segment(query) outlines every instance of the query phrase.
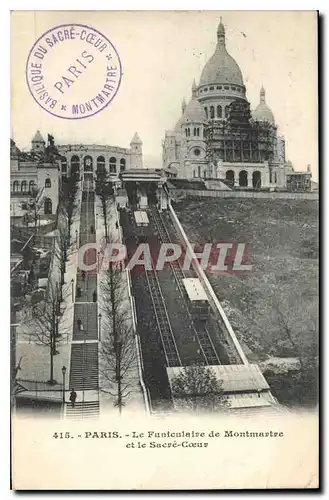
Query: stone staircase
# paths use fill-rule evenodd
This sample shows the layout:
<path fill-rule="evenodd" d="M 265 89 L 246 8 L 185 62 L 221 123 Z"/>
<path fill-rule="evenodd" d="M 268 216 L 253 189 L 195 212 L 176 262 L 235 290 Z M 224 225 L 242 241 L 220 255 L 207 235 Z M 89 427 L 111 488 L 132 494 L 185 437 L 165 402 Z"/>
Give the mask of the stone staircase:
<path fill-rule="evenodd" d="M 99 401 L 87 401 L 85 402 L 76 402 L 74 408 L 73 408 L 71 404 L 67 404 L 65 414 L 65 418 L 72 420 L 93 419 L 98 419 L 99 415 Z"/>
<path fill-rule="evenodd" d="M 86 390 L 98 390 L 98 342 L 92 343 L 73 343 L 71 353 L 70 380 L 70 388 L 74 388 L 75 391 Z"/>

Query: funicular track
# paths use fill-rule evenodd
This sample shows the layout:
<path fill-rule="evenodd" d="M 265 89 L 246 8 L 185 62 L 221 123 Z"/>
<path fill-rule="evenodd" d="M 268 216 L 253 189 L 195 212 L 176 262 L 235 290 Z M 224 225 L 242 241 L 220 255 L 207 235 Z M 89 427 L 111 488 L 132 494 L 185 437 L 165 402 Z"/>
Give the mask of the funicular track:
<path fill-rule="evenodd" d="M 186 277 L 178 259 L 169 263 L 173 273 L 175 280 L 183 301 L 185 302 L 187 311 L 195 336 L 198 341 L 202 353 L 207 365 L 216 365 L 221 364 L 218 356 L 209 334 L 205 323 L 203 322 L 198 323 L 193 320 L 190 310 L 190 305 L 188 299 L 182 280 Z M 156 228 L 162 243 L 173 243 L 166 225 L 162 216 L 156 208 L 152 208 L 149 212 L 150 219 Z"/>
<path fill-rule="evenodd" d="M 151 271 L 146 271 L 145 274 L 155 312 L 157 322 L 163 346 L 167 364 L 168 367 L 181 366 L 182 364 L 177 348 L 174 336 L 171 327 L 165 303 L 155 269 Z"/>

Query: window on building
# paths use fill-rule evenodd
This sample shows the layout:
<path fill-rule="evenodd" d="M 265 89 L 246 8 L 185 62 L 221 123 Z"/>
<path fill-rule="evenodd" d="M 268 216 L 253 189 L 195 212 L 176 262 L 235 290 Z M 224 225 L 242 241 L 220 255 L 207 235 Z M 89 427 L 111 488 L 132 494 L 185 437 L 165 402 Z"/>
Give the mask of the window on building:
<path fill-rule="evenodd" d="M 22 203 L 22 210 L 28 210 L 28 206 L 27 203 Z"/>
<path fill-rule="evenodd" d="M 201 177 L 201 168 L 199 164 L 198 169 L 198 177 Z"/>
<path fill-rule="evenodd" d="M 210 86 L 210 91 L 214 90 L 214 89 L 213 85 L 211 88 Z"/>
<path fill-rule="evenodd" d="M 97 168 L 96 166 L 97 172 L 102 172 L 104 173 L 106 171 L 105 166 L 105 160 L 104 156 L 101 156 L 97 157 Z"/>
<path fill-rule="evenodd" d="M 224 86 L 225 91 L 226 90 L 229 90 L 229 86 Z"/>
<path fill-rule="evenodd" d="M 63 173 L 67 172 L 67 160 L 65 159 L 64 158 L 61 162 L 61 170 Z"/>
<path fill-rule="evenodd" d="M 110 174 L 111 173 L 116 173 L 116 167 L 117 159 L 115 157 L 111 157 L 109 161 Z"/>
<path fill-rule="evenodd" d="M 126 171 L 125 170 L 126 166 L 126 161 L 123 157 L 120 161 L 120 172 Z"/>
<path fill-rule="evenodd" d="M 71 157 L 71 173 L 73 174 L 79 172 L 80 166 L 80 160 L 78 156 L 76 155 Z"/>
<path fill-rule="evenodd" d="M 22 181 L 21 184 L 21 192 L 27 192 L 27 181 Z"/>
<path fill-rule="evenodd" d="M 210 106 L 210 119 L 214 119 L 215 117 L 215 111 L 214 106 Z"/>
<path fill-rule="evenodd" d="M 204 109 L 206 117 L 207 120 L 208 118 L 208 110 L 206 106 Z"/>
<path fill-rule="evenodd" d="M 225 106 L 225 117 L 226 119 L 229 115 L 229 113 L 230 109 L 229 106 Z"/>
<path fill-rule="evenodd" d="M 32 179 L 29 183 L 29 192 L 33 192 L 35 190 L 36 186 L 34 179 L 33 181 Z"/>
<path fill-rule="evenodd" d="M 44 203 L 44 214 L 52 214 L 52 202 L 50 198 L 45 198 Z"/>
<path fill-rule="evenodd" d="M 45 188 L 50 188 L 51 186 L 51 180 L 52 179 L 48 178 L 46 179 L 45 180 Z"/>
<path fill-rule="evenodd" d="M 194 155 L 199 156 L 201 152 L 199 148 L 195 148 L 194 151 Z"/>
<path fill-rule="evenodd" d="M 193 170 L 193 175 L 194 179 L 196 176 L 196 172 L 197 171 Z"/>
<path fill-rule="evenodd" d="M 274 178 L 274 182 L 277 183 L 277 174 L 275 171 Z"/>
<path fill-rule="evenodd" d="M 218 118 L 222 118 L 222 108 L 219 104 L 217 107 L 217 116 Z"/>
<path fill-rule="evenodd" d="M 13 192 L 18 192 L 19 188 L 19 183 L 18 181 L 14 181 L 13 184 Z"/>
<path fill-rule="evenodd" d="M 204 177 L 205 179 L 207 175 L 206 170 L 205 169 L 203 173 Z"/>
<path fill-rule="evenodd" d="M 84 160 L 84 171 L 87 172 L 92 172 L 93 170 L 93 158 L 90 156 L 85 156 L 83 162 Z"/>

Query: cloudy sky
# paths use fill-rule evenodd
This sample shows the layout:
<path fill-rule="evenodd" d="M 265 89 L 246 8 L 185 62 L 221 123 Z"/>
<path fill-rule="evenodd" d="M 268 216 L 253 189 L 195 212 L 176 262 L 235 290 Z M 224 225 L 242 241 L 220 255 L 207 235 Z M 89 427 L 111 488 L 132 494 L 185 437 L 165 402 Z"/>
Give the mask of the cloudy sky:
<path fill-rule="evenodd" d="M 285 135 L 287 156 L 293 163 L 296 170 L 306 170 L 307 164 L 311 164 L 314 180 L 317 180 L 317 58 L 316 14 L 311 12 L 252 12 L 232 11 L 148 12 L 38 12 L 27 11 L 12 13 L 12 39 L 11 50 L 12 72 L 12 133 L 19 147 L 28 150 L 33 133 L 39 128 L 46 139 L 47 133 L 51 133 L 59 144 L 71 142 L 105 144 L 127 147 L 136 130 L 142 139 L 145 163 L 149 168 L 161 165 L 161 142 L 165 130 L 172 128 L 180 115 L 182 97 L 190 98 L 193 78 L 198 82 L 203 67 L 214 51 L 216 44 L 216 31 L 221 15 L 226 29 L 227 50 L 238 63 L 242 71 L 249 101 L 253 110 L 259 102 L 259 91 L 262 83 L 266 90 L 266 99 L 273 112 L 281 134 Z M 51 116 L 32 99 L 25 80 L 25 65 L 30 48 L 43 32 L 57 25 L 67 23 L 82 23 L 93 27 L 104 34 L 114 44 L 122 61 L 123 75 L 120 88 L 112 103 L 99 114 L 83 120 L 66 120 Z"/>

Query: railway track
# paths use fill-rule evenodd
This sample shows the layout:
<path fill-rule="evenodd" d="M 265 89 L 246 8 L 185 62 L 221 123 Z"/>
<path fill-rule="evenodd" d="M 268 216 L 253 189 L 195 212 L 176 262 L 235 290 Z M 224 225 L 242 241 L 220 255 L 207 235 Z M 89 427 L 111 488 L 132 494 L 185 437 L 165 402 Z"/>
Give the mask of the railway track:
<path fill-rule="evenodd" d="M 186 305 L 187 310 L 195 335 L 197 339 L 206 364 L 211 365 L 216 365 L 221 364 L 218 356 L 213 344 L 207 328 L 205 324 L 196 324 L 189 309 L 189 303 L 186 294 L 184 285 L 182 280 L 186 277 L 178 260 L 174 261 L 169 263 L 173 273 L 177 286 Z M 166 225 L 162 217 L 157 209 L 153 209 L 148 213 L 157 230 L 162 243 L 173 243 Z"/>
<path fill-rule="evenodd" d="M 168 367 L 178 366 L 182 365 L 180 357 L 177 348 L 174 336 L 171 327 L 166 307 L 155 270 L 152 270 L 145 273 L 154 309 L 159 330 L 163 346 L 167 364 Z"/>

